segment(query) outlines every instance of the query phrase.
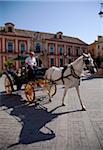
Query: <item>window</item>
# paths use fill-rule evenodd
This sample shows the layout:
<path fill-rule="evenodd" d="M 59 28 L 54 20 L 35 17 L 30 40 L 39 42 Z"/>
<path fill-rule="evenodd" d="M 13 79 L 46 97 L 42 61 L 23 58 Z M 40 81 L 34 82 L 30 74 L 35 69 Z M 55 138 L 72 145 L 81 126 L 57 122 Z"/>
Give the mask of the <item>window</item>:
<path fill-rule="evenodd" d="M 80 56 L 82 54 L 82 50 L 80 48 L 76 48 L 76 56 Z"/>
<path fill-rule="evenodd" d="M 63 60 L 64 59 L 60 58 L 60 66 L 63 66 Z"/>
<path fill-rule="evenodd" d="M 70 48 L 68 48 L 68 54 L 70 57 Z"/>
<path fill-rule="evenodd" d="M 86 53 L 86 49 L 82 49 L 82 52 L 85 53 Z"/>
<path fill-rule="evenodd" d="M 8 49 L 7 47 L 8 51 L 9 52 L 13 52 L 13 42 L 9 41 L 8 44 Z"/>
<path fill-rule="evenodd" d="M 50 46 L 50 54 L 53 54 L 54 52 L 54 45 L 52 43 Z"/>
<path fill-rule="evenodd" d="M 60 33 L 59 35 L 59 39 L 62 39 L 62 35 Z"/>
<path fill-rule="evenodd" d="M 79 56 L 82 55 L 82 49 L 78 48 L 78 54 Z"/>
<path fill-rule="evenodd" d="M 22 41 L 21 46 L 21 52 L 22 54 L 25 50 L 25 45 Z"/>
<path fill-rule="evenodd" d="M 12 27 L 8 27 L 8 32 L 12 32 Z"/>
<path fill-rule="evenodd" d="M 63 54 L 63 50 L 62 47 L 59 47 L 59 54 Z"/>
<path fill-rule="evenodd" d="M 61 32 L 57 32 L 57 37 L 58 39 L 62 39 L 63 35 L 63 33 Z"/>
<path fill-rule="evenodd" d="M 1 44 L 2 46 L 1 40 L 0 38 L 0 51 L 1 49 Z"/>
<path fill-rule="evenodd" d="M 54 59 L 52 57 L 50 60 L 51 66 L 55 65 L 54 64 Z"/>
<path fill-rule="evenodd" d="M 35 46 L 36 52 L 36 53 L 40 53 L 40 43 L 36 43 L 36 48 Z"/>

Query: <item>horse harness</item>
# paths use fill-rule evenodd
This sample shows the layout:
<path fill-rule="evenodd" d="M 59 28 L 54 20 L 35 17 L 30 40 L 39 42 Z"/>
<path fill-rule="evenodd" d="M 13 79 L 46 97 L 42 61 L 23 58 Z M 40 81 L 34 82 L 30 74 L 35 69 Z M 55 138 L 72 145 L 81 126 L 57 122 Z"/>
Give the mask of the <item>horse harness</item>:
<path fill-rule="evenodd" d="M 69 78 L 70 76 L 74 76 L 73 77 L 80 80 L 80 76 L 78 76 L 75 72 L 75 70 L 72 65 L 70 65 L 71 73 L 65 76 L 63 76 L 65 71 L 66 71 L 66 70 L 68 66 L 66 64 L 63 68 L 61 75 L 61 77 L 51 82 L 55 83 L 57 81 L 62 80 L 62 81 L 64 85 L 64 78 L 70 79 Z"/>

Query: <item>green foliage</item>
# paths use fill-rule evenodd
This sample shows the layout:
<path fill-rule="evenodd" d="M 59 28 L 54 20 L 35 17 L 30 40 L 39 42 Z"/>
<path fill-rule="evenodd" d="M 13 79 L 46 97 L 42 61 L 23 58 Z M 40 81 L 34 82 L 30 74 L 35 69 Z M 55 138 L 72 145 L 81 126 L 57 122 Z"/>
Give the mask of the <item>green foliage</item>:
<path fill-rule="evenodd" d="M 4 62 L 5 67 L 8 69 L 12 68 L 13 64 L 14 63 L 10 60 L 8 60 Z"/>

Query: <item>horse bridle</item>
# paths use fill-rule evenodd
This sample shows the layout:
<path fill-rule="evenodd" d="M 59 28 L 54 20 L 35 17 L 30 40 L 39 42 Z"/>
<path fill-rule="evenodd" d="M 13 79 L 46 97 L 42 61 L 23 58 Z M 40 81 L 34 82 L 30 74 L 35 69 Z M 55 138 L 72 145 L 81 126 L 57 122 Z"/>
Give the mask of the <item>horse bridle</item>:
<path fill-rule="evenodd" d="M 96 68 L 95 65 L 91 66 L 90 65 L 90 61 L 92 60 L 88 60 L 88 57 L 84 57 L 84 59 L 83 60 L 86 66 L 86 68 L 91 72 L 95 72 L 92 70 Z"/>

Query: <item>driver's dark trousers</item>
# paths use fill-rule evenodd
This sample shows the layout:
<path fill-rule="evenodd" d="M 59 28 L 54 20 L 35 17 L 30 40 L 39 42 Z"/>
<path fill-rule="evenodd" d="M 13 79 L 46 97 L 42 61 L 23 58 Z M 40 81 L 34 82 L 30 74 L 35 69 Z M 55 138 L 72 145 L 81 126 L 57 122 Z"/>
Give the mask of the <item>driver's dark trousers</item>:
<path fill-rule="evenodd" d="M 31 69 L 29 66 L 28 75 L 29 80 L 34 80 L 36 76 L 36 70 L 37 70 L 34 66 L 34 69 Z"/>

